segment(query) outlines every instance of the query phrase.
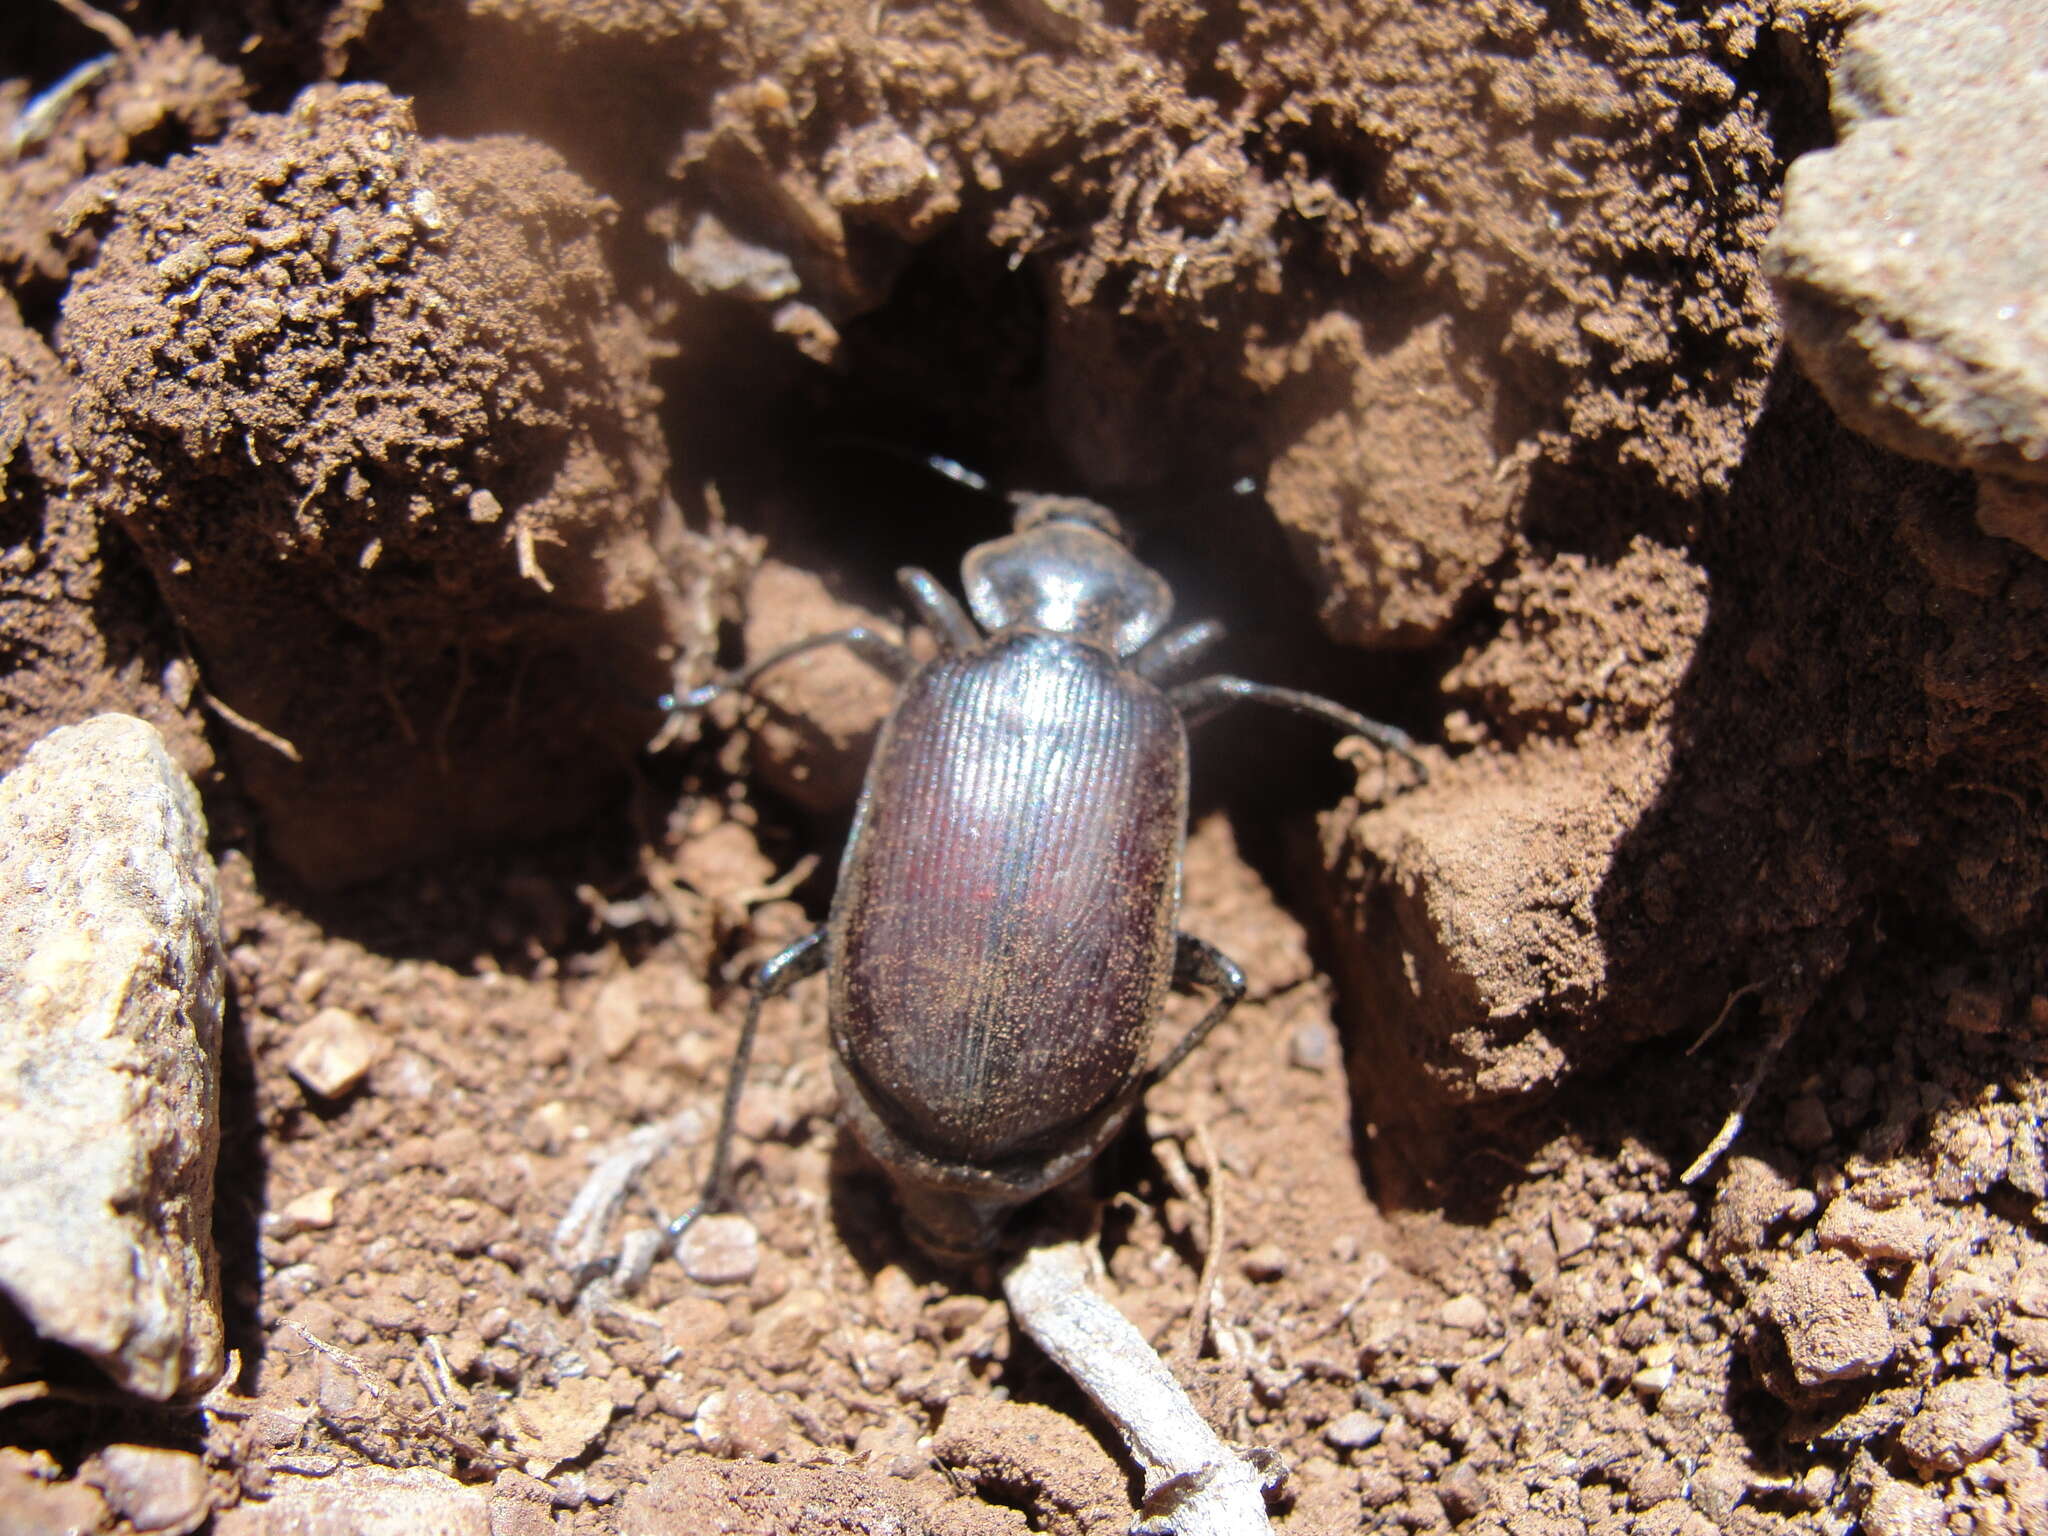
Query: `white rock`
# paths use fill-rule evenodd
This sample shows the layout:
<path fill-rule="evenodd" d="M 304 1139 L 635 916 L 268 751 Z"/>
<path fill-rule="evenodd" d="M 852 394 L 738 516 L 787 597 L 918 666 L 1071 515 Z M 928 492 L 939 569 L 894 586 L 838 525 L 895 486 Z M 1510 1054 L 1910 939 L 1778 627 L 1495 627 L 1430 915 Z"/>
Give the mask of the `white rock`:
<path fill-rule="evenodd" d="M 323 1008 L 295 1032 L 287 1061 L 288 1070 L 310 1091 L 326 1100 L 342 1097 L 355 1088 L 388 1050 L 388 1042 L 358 1015 L 343 1009 Z"/>
<path fill-rule="evenodd" d="M 0 1169 L 0 1285 L 40 1336 L 83 1351 L 126 1388 L 158 1400 L 199 1391 L 216 1381 L 224 1365 L 216 1262 L 211 1231 L 218 1120 L 222 971 L 217 887 L 197 794 L 150 725 L 127 716 L 105 715 L 47 735 L 0 784 Z"/>
<path fill-rule="evenodd" d="M 265 1218 L 265 1227 L 270 1235 L 282 1239 L 310 1231 L 325 1230 L 334 1226 L 336 1201 L 340 1192 L 337 1186 L 328 1185 L 319 1187 L 298 1196 Z"/>

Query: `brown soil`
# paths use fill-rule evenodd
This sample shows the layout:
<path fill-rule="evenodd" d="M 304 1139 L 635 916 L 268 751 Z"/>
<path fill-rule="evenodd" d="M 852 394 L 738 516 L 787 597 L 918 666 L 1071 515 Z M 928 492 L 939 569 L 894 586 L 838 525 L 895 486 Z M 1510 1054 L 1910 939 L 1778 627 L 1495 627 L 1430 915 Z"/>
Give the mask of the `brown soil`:
<path fill-rule="evenodd" d="M 1401 794 L 1369 755 L 1347 795 L 1313 733 L 1219 723 L 1201 740 L 1183 923 L 1245 966 L 1252 998 L 1152 1101 L 1099 1172 L 1110 1287 L 1227 1434 L 1288 1458 L 1287 1532 L 2048 1532 L 2048 953 L 2039 937 L 2048 877 L 2048 567 L 1974 527 L 1970 484 L 1850 436 L 1786 367 L 1757 263 L 1786 159 L 1823 139 L 1832 6 L 1238 5 L 1016 0 L 999 7 L 556 0 L 133 2 L 119 49 L 50 3 L 0 20 L 0 767 L 46 729 L 112 707 L 152 719 L 205 791 L 220 860 L 234 1005 L 219 1227 L 238 1373 L 204 1412 L 36 1404 L 0 1413 L 0 1496 L 50 1528 L 114 1519 L 84 1472 L 110 1440 L 203 1450 L 227 1532 L 310 1484 L 424 1466 L 488 1488 L 495 1532 L 1122 1532 L 1131 1478 L 1075 1392 L 1012 1333 L 989 1276 L 934 1271 L 903 1240 L 881 1182 L 836 1135 L 820 987 L 771 1008 L 741 1116 L 742 1197 L 762 1244 L 748 1279 L 700 1284 L 665 1257 L 632 1295 L 579 1294 L 552 1237 L 595 1156 L 638 1127 L 694 1110 L 620 1225 L 683 1205 L 702 1160 L 749 967 L 816 924 L 883 687 L 829 654 L 656 757 L 654 696 L 730 657 L 889 607 L 896 564 L 950 565 L 1002 512 L 901 467 L 888 451 L 944 450 L 1015 485 L 1088 491 L 1125 512 L 1194 615 L 1232 622 L 1228 666 L 1398 718 L 1429 742 L 1430 784 Z M 374 1039 L 367 1077 L 331 1102 L 292 1075 L 297 1051 L 336 1029 Z M 1741 1135 L 1689 1184 L 1680 1177 L 1742 1103 Z M 1210 1246 L 1221 1254 L 1206 1329 L 1190 1326 Z"/>

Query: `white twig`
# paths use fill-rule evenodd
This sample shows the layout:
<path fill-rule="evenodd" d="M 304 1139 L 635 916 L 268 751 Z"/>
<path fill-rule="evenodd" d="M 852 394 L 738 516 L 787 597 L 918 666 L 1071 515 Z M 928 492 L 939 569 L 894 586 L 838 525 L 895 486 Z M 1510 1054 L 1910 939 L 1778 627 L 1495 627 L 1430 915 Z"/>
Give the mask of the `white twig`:
<path fill-rule="evenodd" d="M 1747 1113 L 1779 1055 L 1789 1041 L 1800 1017 L 1799 1011 L 1788 1008 L 1739 1092 L 1735 1103 L 1717 1133 L 1695 1161 L 1680 1176 L 1680 1185 L 1690 1185 L 1707 1174 L 1740 1134 Z"/>
<path fill-rule="evenodd" d="M 555 1229 L 553 1245 L 557 1261 L 574 1273 L 589 1267 L 606 1254 L 609 1230 L 630 1191 L 646 1169 L 679 1141 L 695 1141 L 702 1133 L 702 1116 L 693 1108 L 639 1128 L 606 1147 Z"/>
<path fill-rule="evenodd" d="M 1078 1385 L 1116 1427 L 1145 1474 L 1144 1518 L 1132 1529 L 1141 1536 L 1271 1536 L 1264 1498 L 1265 1473 L 1251 1460 L 1226 1446 L 1198 1413 L 1189 1397 L 1142 1335 L 1108 1300 L 1091 1289 L 1091 1251 L 1084 1243 L 1068 1242 L 1032 1248 L 1004 1274 L 1004 1291 L 1013 1319 Z"/>

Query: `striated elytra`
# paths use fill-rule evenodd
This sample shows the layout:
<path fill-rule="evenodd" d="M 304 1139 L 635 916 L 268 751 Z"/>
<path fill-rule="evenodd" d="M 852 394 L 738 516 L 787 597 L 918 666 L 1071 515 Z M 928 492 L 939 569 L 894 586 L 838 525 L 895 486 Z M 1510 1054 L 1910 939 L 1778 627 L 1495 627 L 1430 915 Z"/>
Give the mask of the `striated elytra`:
<path fill-rule="evenodd" d="M 970 550 L 962 569 L 967 609 L 924 570 L 898 573 L 909 604 L 938 641 L 939 654 L 921 665 L 898 643 L 864 626 L 807 637 L 673 703 L 694 711 L 795 655 L 841 644 L 903 685 L 874 750 L 827 923 L 760 967 L 732 1067 L 712 1163 L 700 1200 L 671 1230 L 729 1202 L 732 1121 L 763 1003 L 823 968 L 828 974 L 834 1066 L 845 1124 L 892 1179 L 911 1236 L 936 1258 L 963 1263 L 990 1252 L 1015 1208 L 1078 1174 L 1117 1133 L 1147 1088 L 1174 1068 L 1243 996 L 1242 973 L 1213 946 L 1175 929 L 1187 814 L 1188 728 L 1236 702 L 1265 703 L 1320 718 L 1420 767 L 1406 734 L 1316 696 L 1219 675 L 1175 685 L 1170 680 L 1223 636 L 1214 621 L 1167 630 L 1173 598 L 1164 580 L 1135 558 L 1108 512 L 1079 498 L 1020 497 L 1013 533 Z M 1212 991 L 1215 1004 L 1155 1065 L 1151 1034 L 1170 986 Z"/>

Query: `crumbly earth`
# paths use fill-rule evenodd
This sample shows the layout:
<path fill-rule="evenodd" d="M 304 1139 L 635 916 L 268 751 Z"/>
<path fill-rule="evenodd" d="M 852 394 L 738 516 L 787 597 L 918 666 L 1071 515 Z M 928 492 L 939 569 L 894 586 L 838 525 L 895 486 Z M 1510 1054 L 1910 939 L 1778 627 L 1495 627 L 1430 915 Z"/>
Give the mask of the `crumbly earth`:
<path fill-rule="evenodd" d="M 0 1499 L 30 1529 L 135 1530 L 106 1473 L 121 1442 L 200 1455 L 221 1533 L 281 1532 L 324 1497 L 382 1531 L 1120 1533 L 1135 1490 L 1108 1430 L 1009 1326 L 993 1275 L 937 1271 L 905 1244 L 882 1183 L 835 1131 L 821 986 L 770 1007 L 738 1125 L 745 1216 L 628 1287 L 578 1284 L 556 1232 L 592 1165 L 650 1124 L 668 1133 L 604 1245 L 686 1204 L 703 1164 L 748 969 L 822 920 L 849 795 L 887 692 L 836 655 L 794 662 L 759 706 L 722 703 L 661 755 L 634 755 L 669 680 L 808 632 L 890 610 L 894 566 L 950 567 L 1001 518 L 891 458 L 936 448 L 1023 487 L 1086 490 L 1125 513 L 1194 616 L 1219 613 L 1239 632 L 1224 664 L 1395 717 L 1425 740 L 1426 787 L 1350 748 L 1351 794 L 1312 731 L 1218 724 L 1199 742 L 1183 922 L 1246 968 L 1251 998 L 1150 1102 L 1098 1172 L 1106 1284 L 1224 1432 L 1291 1463 L 1277 1529 L 1527 1536 L 2048 1533 L 2048 946 L 2046 565 L 1974 526 L 1969 482 L 1853 437 L 1787 365 L 1757 262 L 1786 160 L 1826 138 L 1826 76 L 1844 18 L 1829 4 L 1106 5 L 604 0 L 136 0 L 119 47 L 55 4 L 24 0 L 0 24 L 0 755 L 106 707 L 150 718 L 204 790 L 222 872 L 231 1001 L 218 1218 L 234 1374 L 199 1408 L 111 1405 L 82 1372 L 0 1412 Z M 0 1317 L 0 1365 L 30 1359 Z"/>

